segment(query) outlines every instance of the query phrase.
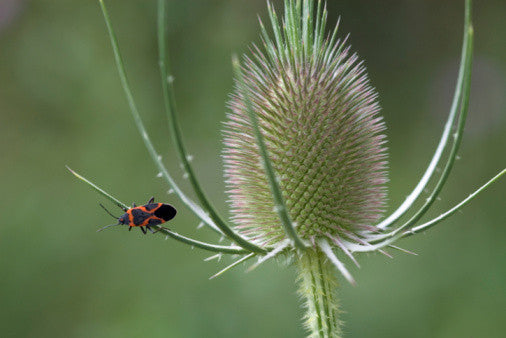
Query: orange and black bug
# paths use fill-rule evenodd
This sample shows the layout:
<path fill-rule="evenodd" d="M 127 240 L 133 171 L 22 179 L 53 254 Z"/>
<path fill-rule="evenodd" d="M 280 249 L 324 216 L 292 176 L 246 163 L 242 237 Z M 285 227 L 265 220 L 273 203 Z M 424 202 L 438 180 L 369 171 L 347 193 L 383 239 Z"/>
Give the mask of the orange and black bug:
<path fill-rule="evenodd" d="M 118 223 L 106 226 L 96 231 L 100 231 L 111 226 L 121 225 L 121 224 L 129 226 L 129 231 L 134 227 L 140 227 L 141 231 L 146 234 L 146 228 L 153 233 L 155 232 L 150 226 L 156 226 L 166 222 L 174 218 L 177 212 L 175 208 L 168 204 L 158 203 L 154 203 L 154 196 L 146 204 L 138 207 L 134 203 L 130 209 L 124 208 L 125 213 L 119 217 L 115 216 L 102 205 L 101 206 L 111 216 L 118 219 Z"/>

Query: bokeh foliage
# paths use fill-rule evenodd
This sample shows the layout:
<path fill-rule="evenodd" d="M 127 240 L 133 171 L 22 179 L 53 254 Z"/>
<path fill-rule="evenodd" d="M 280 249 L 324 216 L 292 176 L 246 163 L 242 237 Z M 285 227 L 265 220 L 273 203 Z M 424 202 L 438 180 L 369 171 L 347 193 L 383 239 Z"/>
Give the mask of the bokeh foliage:
<path fill-rule="evenodd" d="M 132 123 L 113 62 L 111 49 L 97 1 L 29 1 L 3 0 L 0 7 L 0 131 L 2 143 L 0 161 L 2 231 L 0 235 L 0 331 L 1 337 L 303 337 L 293 270 L 270 263 L 246 275 L 240 268 L 210 282 L 207 278 L 228 262 L 202 263 L 207 254 L 158 237 L 117 229 L 97 234 L 95 229 L 112 221 L 96 204 L 98 197 L 68 174 L 63 166 L 67 163 L 126 201 L 145 202 L 151 196 L 181 206 L 161 182 Z M 506 329 L 502 311 L 506 308 L 505 183 L 501 181 L 463 211 L 425 235 L 403 241 L 403 246 L 420 254 L 416 257 L 395 253 L 394 261 L 378 255 L 358 257 L 363 269 L 354 272 L 359 287 L 342 285 L 345 328 L 348 337 L 501 337 Z M 440 135 L 450 103 L 460 55 L 463 1 L 329 1 L 330 23 L 342 15 L 342 35 L 351 32 L 351 44 L 366 62 L 373 85 L 377 87 L 388 128 L 391 165 L 390 206 L 397 205 L 422 174 Z M 247 51 L 249 41 L 258 41 L 259 32 L 255 14 L 266 15 L 264 0 L 172 1 L 170 9 L 170 50 L 183 132 L 200 178 L 220 210 L 226 210 L 222 173 L 220 128 L 232 82 L 231 54 Z M 450 180 L 434 210 L 446 210 L 505 166 L 506 124 L 506 44 L 505 4 L 502 0 L 475 1 L 474 20 L 476 39 L 471 108 L 460 156 Z M 109 8 L 119 39 L 134 92 L 145 121 L 173 174 L 182 179 L 170 145 L 163 111 L 157 64 L 155 1 L 109 1 Z M 181 233 L 215 239 L 207 230 L 196 230 L 197 221 L 181 208 L 172 228 Z"/>

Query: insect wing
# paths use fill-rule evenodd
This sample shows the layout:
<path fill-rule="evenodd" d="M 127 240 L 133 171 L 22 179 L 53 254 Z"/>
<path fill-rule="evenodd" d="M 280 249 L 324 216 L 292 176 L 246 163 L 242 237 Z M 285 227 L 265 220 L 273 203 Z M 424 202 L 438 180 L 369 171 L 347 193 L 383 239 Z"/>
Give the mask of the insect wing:
<path fill-rule="evenodd" d="M 161 204 L 159 207 L 154 210 L 154 216 L 164 220 L 165 222 L 170 220 L 175 217 L 176 213 L 177 213 L 176 209 L 172 206 L 168 204 Z"/>

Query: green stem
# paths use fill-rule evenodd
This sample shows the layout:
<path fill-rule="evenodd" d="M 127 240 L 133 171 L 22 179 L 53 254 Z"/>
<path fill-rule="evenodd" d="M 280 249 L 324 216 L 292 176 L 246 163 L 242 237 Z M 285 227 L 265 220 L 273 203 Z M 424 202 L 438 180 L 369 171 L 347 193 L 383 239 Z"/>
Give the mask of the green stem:
<path fill-rule="evenodd" d="M 467 108 L 467 103 L 469 99 L 469 90 L 466 90 L 470 83 L 473 31 L 471 17 L 471 0 L 466 0 L 465 5 L 465 20 L 460 64 L 457 82 L 451 107 L 448 119 L 446 124 L 438 146 L 429 165 L 421 179 L 415 188 L 395 211 L 384 220 L 376 226 L 382 229 L 386 229 L 395 223 L 408 211 L 424 190 L 429 181 L 435 172 L 444 150 L 450 142 L 450 133 L 456 117 L 459 106 L 461 106 L 460 118 L 459 118 L 457 134 L 462 136 L 465 119 L 466 109 L 462 109 L 465 104 Z M 447 174 L 443 174 L 438 187 L 434 189 L 427 207 L 424 207 L 416 217 L 415 222 L 422 216 L 440 191 L 447 178 Z M 445 173 L 449 173 L 455 157 L 460 141 L 460 136 L 454 138 L 454 144 L 448 161 L 446 166 Z"/>
<path fill-rule="evenodd" d="M 202 189 L 197 179 L 182 140 L 182 136 L 177 117 L 175 98 L 172 79 L 170 73 L 170 67 L 167 55 L 166 32 L 166 11 L 165 4 L 166 0 L 158 0 L 158 35 L 159 57 L 159 63 L 165 109 L 167 115 L 171 139 L 175 146 L 184 170 L 195 193 L 204 210 L 209 213 L 210 218 L 214 221 L 217 227 L 228 237 L 242 247 L 252 252 L 261 253 L 266 253 L 266 250 L 262 249 L 236 233 L 218 213 L 209 200 Z"/>
<path fill-rule="evenodd" d="M 87 184 L 94 190 L 111 201 L 122 209 L 125 210 L 130 208 L 127 205 L 120 201 L 110 194 L 96 185 L 70 168 L 70 167 L 66 166 L 67 169 L 77 178 Z"/>
<path fill-rule="evenodd" d="M 187 196 L 183 192 L 176 183 L 164 165 L 160 156 L 154 147 L 141 119 L 130 88 L 127 78 L 123 62 L 116 37 L 105 5 L 103 0 L 99 0 L 107 27 L 121 84 L 125 93 L 130 110 L 138 130 L 141 135 L 148 152 L 162 176 L 168 183 L 175 193 L 188 208 L 202 221 L 216 231 L 221 233 L 221 231 L 203 209 L 194 202 Z"/>
<path fill-rule="evenodd" d="M 469 100 L 471 80 L 472 57 L 473 45 L 473 27 L 471 21 L 471 15 L 470 0 L 466 0 L 466 17 L 464 45 L 465 54 L 464 61 L 465 72 L 463 77 L 463 81 L 461 90 L 463 95 L 461 102 L 461 110 L 458 122 L 457 131 L 454 135 L 454 142 L 452 146 L 448 160 L 438 181 L 432 192 L 422 207 L 404 224 L 394 231 L 394 234 L 413 225 L 427 212 L 441 191 L 453 167 L 461 141 L 466 120 L 469 104 Z"/>
<path fill-rule="evenodd" d="M 308 249 L 298 258 L 299 282 L 299 293 L 304 299 L 306 304 L 305 325 L 309 333 L 309 337 L 315 338 L 320 337 L 328 338 L 341 336 L 340 323 L 338 316 L 338 299 L 336 293 L 337 282 L 333 268 L 326 257 L 322 252 Z"/>
<path fill-rule="evenodd" d="M 162 227 L 157 231 L 183 243 L 205 250 L 213 252 L 217 252 L 227 254 L 245 254 L 250 252 L 239 247 L 235 247 L 216 245 L 199 241 L 192 239 L 171 231 L 171 230 Z"/>
<path fill-rule="evenodd" d="M 506 169 L 503 170 L 478 189 L 472 193 L 465 199 L 452 208 L 446 212 L 435 218 L 425 223 L 411 229 L 403 233 L 402 237 L 407 237 L 426 230 L 444 220 L 452 215 L 466 205 L 480 193 L 486 189 L 501 177 L 506 174 Z"/>
<path fill-rule="evenodd" d="M 349 251 L 354 252 L 367 252 L 379 250 L 384 247 L 389 246 L 396 241 L 401 238 L 413 235 L 420 232 L 424 231 L 428 229 L 449 217 L 459 210 L 467 204 L 479 194 L 485 190 L 491 185 L 504 175 L 506 174 L 506 169 L 503 170 L 478 189 L 472 193 L 465 199 L 455 206 L 446 212 L 435 218 L 425 223 L 400 233 L 398 233 L 394 236 L 386 239 L 378 243 L 366 246 L 356 246 Z"/>
<path fill-rule="evenodd" d="M 221 275 L 227 271 L 228 271 L 236 266 L 237 266 L 250 259 L 256 256 L 256 253 L 251 253 L 249 254 L 244 256 L 238 260 L 224 268 L 217 273 L 210 277 L 209 279 L 213 279 Z"/>

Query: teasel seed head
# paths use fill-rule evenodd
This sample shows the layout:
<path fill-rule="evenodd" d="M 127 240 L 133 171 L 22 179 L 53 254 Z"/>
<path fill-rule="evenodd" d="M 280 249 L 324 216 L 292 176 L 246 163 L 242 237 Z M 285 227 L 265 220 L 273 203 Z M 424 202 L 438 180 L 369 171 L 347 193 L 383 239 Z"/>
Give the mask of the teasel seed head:
<path fill-rule="evenodd" d="M 285 14 L 281 29 L 272 6 L 270 12 L 275 40 L 270 39 L 263 26 L 263 49 L 253 45 L 250 54 L 242 58 L 243 86 L 238 81 L 229 103 L 230 110 L 224 128 L 224 159 L 227 188 L 231 206 L 232 220 L 240 232 L 263 246 L 275 246 L 287 239 L 278 215 L 247 109 L 247 97 L 256 116 L 290 216 L 299 237 L 308 243 L 315 245 L 321 237 L 336 245 L 342 240 L 355 241 L 361 231 L 374 229 L 372 224 L 380 218 L 386 203 L 387 161 L 385 125 L 381 116 L 376 92 L 370 84 L 365 67 L 356 54 L 352 53 L 344 40 L 336 39 L 337 25 L 333 34 L 325 36 L 326 10 L 318 8 L 315 21 L 302 20 L 309 8 L 305 2 L 303 10 L 292 5 Z"/>

